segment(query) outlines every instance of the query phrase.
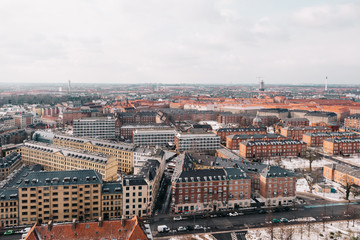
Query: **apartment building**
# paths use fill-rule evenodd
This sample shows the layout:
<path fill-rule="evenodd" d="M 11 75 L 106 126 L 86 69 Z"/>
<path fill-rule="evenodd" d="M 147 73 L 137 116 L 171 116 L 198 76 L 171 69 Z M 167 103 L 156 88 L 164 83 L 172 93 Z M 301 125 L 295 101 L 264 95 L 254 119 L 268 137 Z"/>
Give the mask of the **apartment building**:
<path fill-rule="evenodd" d="M 73 134 L 74 136 L 85 137 L 95 138 L 106 139 L 115 139 L 115 120 L 114 118 L 106 117 L 102 117 L 100 118 L 87 118 L 77 119 L 73 121 Z"/>
<path fill-rule="evenodd" d="M 4 180 L 9 175 L 16 169 L 17 169 L 22 165 L 21 161 L 21 157 L 17 152 L 13 152 L 4 157 L 0 158 L 0 181 Z"/>
<path fill-rule="evenodd" d="M 261 171 L 259 181 L 260 179 L 260 196 L 264 201 L 266 205 L 279 206 L 292 204 L 296 197 L 295 193 L 296 189 L 296 179 L 295 174 L 277 166 L 268 166 Z"/>
<path fill-rule="evenodd" d="M 30 125 L 33 124 L 33 115 L 31 114 L 22 113 L 24 114 L 20 114 L 14 115 L 12 116 L 14 120 L 14 125 L 19 128 L 25 128 Z"/>
<path fill-rule="evenodd" d="M 192 170 L 211 169 L 220 169 L 237 168 L 245 172 L 251 181 L 251 197 L 257 201 L 258 199 L 262 199 L 265 204 L 270 206 L 289 205 L 295 200 L 295 191 L 296 179 L 294 173 L 277 166 L 271 166 L 247 161 L 243 159 L 229 159 L 205 155 L 188 154 L 184 154 L 182 158 L 180 158 L 181 162 L 181 170 L 174 171 L 173 180 L 179 177 L 179 172 Z M 286 188 L 285 195 L 282 191 Z M 273 193 L 277 190 L 276 194 Z"/>
<path fill-rule="evenodd" d="M 27 138 L 27 132 L 24 130 L 26 129 L 17 129 L 15 130 L 3 133 L 0 134 L 0 145 L 12 144 L 16 144 L 21 143 Z"/>
<path fill-rule="evenodd" d="M 323 142 L 325 139 L 338 138 L 356 138 L 360 137 L 360 135 L 352 132 L 331 132 L 327 133 L 320 132 L 316 133 L 307 133 L 303 135 L 303 139 L 302 140 L 309 146 L 314 147 L 318 147 L 323 146 Z"/>
<path fill-rule="evenodd" d="M 59 146 L 73 148 L 95 153 L 106 154 L 106 155 L 115 156 L 117 161 L 118 171 L 121 172 L 129 173 L 133 172 L 133 152 L 134 146 L 131 144 L 110 142 L 110 141 L 85 138 L 76 137 L 72 137 L 64 135 L 55 135 L 53 139 L 53 144 Z"/>
<path fill-rule="evenodd" d="M 317 126 L 309 127 L 311 126 L 308 126 L 304 127 L 284 127 L 280 129 L 280 134 L 286 137 L 287 138 L 295 139 L 296 140 L 300 140 L 303 138 L 303 134 L 308 133 L 327 132 L 331 132 L 331 130 L 329 127 L 323 126 Z"/>
<path fill-rule="evenodd" d="M 144 111 L 140 112 L 122 112 L 116 113 L 116 115 L 119 120 L 122 124 L 131 123 L 144 123 L 148 124 L 152 123 L 156 123 L 156 115 L 157 115 L 156 111 Z"/>
<path fill-rule="evenodd" d="M 330 165 L 325 165 L 323 169 L 323 175 L 325 178 L 330 180 L 341 184 L 345 186 L 346 184 L 350 184 L 358 186 L 360 186 L 360 170 L 350 166 L 344 164 L 338 165 L 340 164 L 328 164 Z"/>
<path fill-rule="evenodd" d="M 349 128 L 360 129 L 360 114 L 354 114 L 349 116 L 344 119 L 344 126 L 345 128 Z"/>
<path fill-rule="evenodd" d="M 138 129 L 133 132 L 133 144 L 141 146 L 161 146 L 174 145 L 176 131 L 172 129 L 166 130 L 156 129 L 151 129 L 147 130 L 143 129 Z"/>
<path fill-rule="evenodd" d="M 133 216 L 146 217 L 151 216 L 154 206 L 157 194 L 158 193 L 164 169 L 165 164 L 161 164 L 158 160 L 148 160 L 144 165 L 140 172 L 136 175 L 130 175 L 124 176 L 122 183 L 123 185 L 123 214 L 127 219 Z"/>
<path fill-rule="evenodd" d="M 196 134 L 188 133 L 182 133 L 178 132 L 175 136 L 175 143 L 176 149 L 178 152 L 189 151 L 199 151 L 216 150 L 216 149 L 220 148 L 220 137 L 213 133 L 200 133 Z"/>
<path fill-rule="evenodd" d="M 121 125 L 119 128 L 119 136 L 126 139 L 133 139 L 133 133 L 138 130 L 150 130 L 148 131 L 155 130 L 167 130 L 171 129 L 168 125 L 162 124 L 150 123 L 144 124 L 146 123 L 141 124 L 135 123 L 128 123 Z"/>
<path fill-rule="evenodd" d="M 339 119 L 337 114 L 333 112 L 317 111 L 313 111 L 305 114 L 304 117 L 308 119 L 310 123 L 310 125 L 312 125 L 320 123 L 333 124 L 337 124 Z"/>
<path fill-rule="evenodd" d="M 51 220 L 54 222 L 72 221 L 73 219 L 82 220 L 94 220 L 101 216 L 101 177 L 95 170 L 82 170 L 78 171 L 65 171 L 43 172 L 31 172 L 25 178 L 19 186 L 18 192 L 19 196 L 19 224 L 24 225 L 33 224 L 39 222 L 47 222 Z"/>
<path fill-rule="evenodd" d="M 323 152 L 328 154 L 335 155 L 344 155 L 358 153 L 360 152 L 360 138 L 344 138 L 338 139 L 332 138 L 334 139 L 325 139 L 323 142 Z"/>
<path fill-rule="evenodd" d="M 232 135 L 246 134 L 250 135 L 259 134 L 266 134 L 267 132 L 267 131 L 266 127 L 250 127 L 248 128 L 223 128 L 216 130 L 213 131 L 216 135 L 220 137 L 221 141 L 226 141 L 226 137 Z"/>
<path fill-rule="evenodd" d="M 267 133 L 265 134 L 243 134 L 231 135 L 226 137 L 226 147 L 232 150 L 239 150 L 240 142 L 249 141 L 273 140 L 284 140 L 287 138 L 283 136 L 278 134 Z"/>
<path fill-rule="evenodd" d="M 250 179 L 242 170 L 235 168 L 227 168 L 225 169 L 212 169 L 190 170 L 183 170 L 172 182 L 172 200 L 171 209 L 173 213 L 189 213 L 201 211 L 215 211 L 223 209 L 232 209 L 240 207 L 246 207 L 250 206 L 250 198 L 251 184 Z"/>
<path fill-rule="evenodd" d="M 307 147 L 306 143 L 302 141 L 294 140 L 268 140 L 266 141 L 246 141 L 240 143 L 239 152 L 239 156 L 246 158 L 262 158 L 266 157 L 287 156 L 296 156 L 300 157 L 304 155 L 306 151 Z"/>
<path fill-rule="evenodd" d="M 309 126 L 309 122 L 310 123 L 308 119 L 306 118 L 284 118 L 286 119 L 282 119 L 281 122 L 284 123 L 285 126 L 293 126 L 302 127 Z"/>
<path fill-rule="evenodd" d="M 101 205 L 102 211 L 102 219 L 105 220 L 116 218 L 121 218 L 122 216 L 122 194 L 123 196 L 122 189 L 122 184 L 119 182 L 103 182 L 101 191 L 102 197 Z"/>
<path fill-rule="evenodd" d="M 18 192 L 15 188 L 15 190 L 11 189 L 4 189 L 0 190 L 0 226 L 1 228 L 6 227 L 15 226 L 19 224 L 18 221 L 18 198 L 19 200 Z"/>
<path fill-rule="evenodd" d="M 52 144 L 48 144 L 32 141 L 28 141 L 21 148 L 21 157 L 24 164 L 31 165 L 39 164 L 44 167 L 45 170 L 52 171 L 78 170 L 83 169 L 90 169 L 95 170 L 100 173 L 105 181 L 117 180 L 117 162 L 115 157 L 110 155 L 99 154 L 92 152 L 85 151 L 72 148 L 60 147 Z"/>

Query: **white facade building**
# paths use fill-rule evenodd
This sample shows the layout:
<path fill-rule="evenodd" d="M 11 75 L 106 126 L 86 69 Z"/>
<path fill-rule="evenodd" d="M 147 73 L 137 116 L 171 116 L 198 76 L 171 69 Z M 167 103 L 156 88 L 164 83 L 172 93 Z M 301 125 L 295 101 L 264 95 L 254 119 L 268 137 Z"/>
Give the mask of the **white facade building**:
<path fill-rule="evenodd" d="M 73 134 L 74 136 L 85 137 L 95 138 L 108 139 L 115 139 L 115 119 L 111 118 L 104 117 L 102 118 L 86 118 L 78 119 L 73 121 Z"/>

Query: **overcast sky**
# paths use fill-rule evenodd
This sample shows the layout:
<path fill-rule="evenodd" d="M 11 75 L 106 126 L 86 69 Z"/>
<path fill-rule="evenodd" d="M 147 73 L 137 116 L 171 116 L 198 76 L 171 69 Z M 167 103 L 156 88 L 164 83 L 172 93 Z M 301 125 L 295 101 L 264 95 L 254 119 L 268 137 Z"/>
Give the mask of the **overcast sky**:
<path fill-rule="evenodd" d="M 0 0 L 0 82 L 65 82 L 69 79 L 75 83 L 203 83 L 256 83 L 258 75 L 264 78 L 265 84 L 292 83 L 323 83 L 327 75 L 330 83 L 360 83 L 360 1 L 301 0 L 224 0 L 220 1 L 204 0 L 131 0 L 127 1 L 115 0 L 63 0 L 59 1 L 17 0 Z"/>

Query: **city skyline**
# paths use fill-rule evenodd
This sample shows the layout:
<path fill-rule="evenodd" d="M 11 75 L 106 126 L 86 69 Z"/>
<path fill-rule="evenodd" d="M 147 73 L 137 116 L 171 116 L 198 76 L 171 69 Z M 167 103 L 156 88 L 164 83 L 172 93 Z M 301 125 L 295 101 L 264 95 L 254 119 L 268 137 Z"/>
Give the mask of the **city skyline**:
<path fill-rule="evenodd" d="M 88 1 L 52 3 L 43 1 L 25 2 L 2 1 L 0 5 L 2 20 L 0 47 L 3 53 L 0 58 L 2 77 L 0 82 L 21 83 L 54 83 L 65 82 L 69 79 L 74 83 L 87 83 L 146 84 L 151 83 L 174 84 L 258 84 L 257 76 L 262 76 L 265 84 L 325 84 L 325 77 L 328 76 L 328 84 L 358 84 L 360 57 L 354 54 L 359 48 L 358 44 L 360 35 L 360 5 L 354 1 L 316 1 L 304 1 L 293 3 L 282 1 L 270 4 L 264 1 L 255 2 L 235 1 L 184 1 L 178 2 L 160 1 L 112 2 Z"/>

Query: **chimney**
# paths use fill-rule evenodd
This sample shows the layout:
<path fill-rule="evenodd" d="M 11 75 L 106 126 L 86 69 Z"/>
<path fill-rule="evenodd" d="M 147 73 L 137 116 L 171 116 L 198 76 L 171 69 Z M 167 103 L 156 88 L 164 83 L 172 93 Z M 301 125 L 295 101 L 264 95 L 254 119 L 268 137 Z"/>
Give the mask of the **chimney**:
<path fill-rule="evenodd" d="M 52 224 L 53 224 L 51 220 L 48 222 L 48 231 L 51 231 L 52 229 Z"/>
<path fill-rule="evenodd" d="M 124 227 L 125 225 L 125 219 L 124 215 L 122 215 L 121 222 L 121 226 Z"/>
<path fill-rule="evenodd" d="M 98 222 L 98 227 L 102 227 L 102 222 L 103 224 L 102 217 L 99 217 Z"/>
<path fill-rule="evenodd" d="M 76 228 L 76 219 L 73 219 L 72 222 L 72 229 L 75 230 Z"/>

